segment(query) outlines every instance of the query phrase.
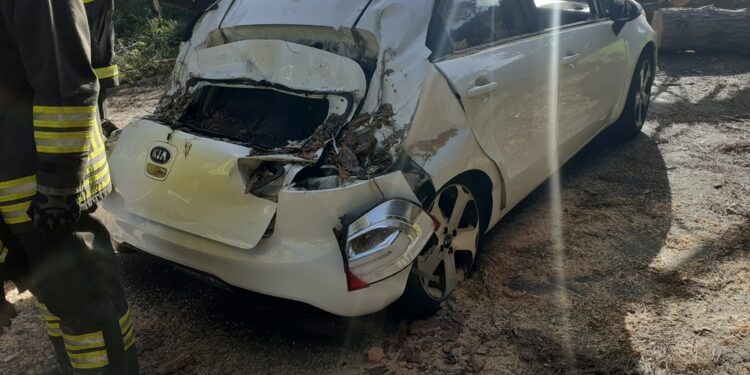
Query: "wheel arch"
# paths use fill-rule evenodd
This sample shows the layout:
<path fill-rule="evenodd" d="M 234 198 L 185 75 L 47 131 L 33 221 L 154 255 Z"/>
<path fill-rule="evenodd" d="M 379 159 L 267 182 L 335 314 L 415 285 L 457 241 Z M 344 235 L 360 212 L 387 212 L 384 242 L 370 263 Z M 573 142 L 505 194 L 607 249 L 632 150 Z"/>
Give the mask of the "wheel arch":
<path fill-rule="evenodd" d="M 493 185 L 491 178 L 483 171 L 476 169 L 471 169 L 460 174 L 446 184 L 446 186 L 452 183 L 461 183 L 467 186 L 478 201 L 479 212 L 481 220 L 481 234 L 487 231 L 492 215 L 494 205 L 492 193 Z"/>
<path fill-rule="evenodd" d="M 650 41 L 642 48 L 641 53 L 639 56 L 639 61 L 641 56 L 645 53 L 650 53 L 653 59 L 654 64 L 658 63 L 657 62 L 657 56 L 658 52 L 654 41 Z"/>
<path fill-rule="evenodd" d="M 410 128 L 402 145 L 403 156 L 407 157 L 422 169 L 429 177 L 429 181 L 420 192 L 423 196 L 435 193 L 459 177 L 468 179 L 473 193 L 482 195 L 482 221 L 485 230 L 498 221 L 507 203 L 507 182 L 502 173 L 503 166 L 490 158 L 481 147 L 457 96 L 450 87 L 445 77 L 435 68 L 423 87 L 421 99 Z"/>

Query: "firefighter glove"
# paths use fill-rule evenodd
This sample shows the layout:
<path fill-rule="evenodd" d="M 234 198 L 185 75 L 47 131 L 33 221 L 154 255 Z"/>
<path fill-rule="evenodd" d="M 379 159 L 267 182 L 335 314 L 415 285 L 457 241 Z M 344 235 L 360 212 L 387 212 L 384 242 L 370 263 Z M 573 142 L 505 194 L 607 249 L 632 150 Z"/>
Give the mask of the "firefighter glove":
<path fill-rule="evenodd" d="M 64 197 L 62 196 L 51 196 L 37 193 L 29 209 L 28 214 L 32 219 L 37 230 L 43 233 L 47 233 L 60 230 L 72 230 L 79 220 L 81 213 L 79 208 L 75 201 L 75 197 L 71 196 Z"/>

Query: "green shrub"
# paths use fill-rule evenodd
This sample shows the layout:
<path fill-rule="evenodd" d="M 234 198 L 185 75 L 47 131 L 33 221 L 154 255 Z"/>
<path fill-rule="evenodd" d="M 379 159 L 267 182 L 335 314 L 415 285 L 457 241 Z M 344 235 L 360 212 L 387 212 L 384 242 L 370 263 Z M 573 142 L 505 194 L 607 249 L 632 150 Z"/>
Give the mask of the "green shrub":
<path fill-rule="evenodd" d="M 181 37 L 186 26 L 189 22 L 191 14 L 175 9 L 163 9 L 161 16 L 155 12 L 150 2 L 141 0 L 123 0 L 117 2 L 115 12 L 114 19 L 116 38 L 116 60 L 121 70 L 121 79 L 123 83 L 135 82 L 140 80 L 159 76 L 166 77 L 174 66 L 174 60 L 178 53 Z"/>

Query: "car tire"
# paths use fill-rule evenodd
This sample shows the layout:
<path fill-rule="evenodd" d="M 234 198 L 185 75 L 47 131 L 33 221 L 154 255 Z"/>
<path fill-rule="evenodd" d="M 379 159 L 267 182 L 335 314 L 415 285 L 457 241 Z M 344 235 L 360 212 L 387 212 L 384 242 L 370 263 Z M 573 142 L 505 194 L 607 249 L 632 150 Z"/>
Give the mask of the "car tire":
<path fill-rule="evenodd" d="M 440 222 L 440 226 L 413 264 L 403 296 L 394 304 L 398 311 L 411 318 L 421 319 L 434 315 L 440 308 L 441 304 L 472 272 L 477 259 L 479 239 L 484 228 L 480 211 L 481 203 L 477 195 L 471 192 L 471 179 L 459 177 L 450 182 L 438 192 L 428 205 L 431 215 Z M 459 205 L 463 205 L 463 212 L 454 218 L 453 213 Z"/>
<path fill-rule="evenodd" d="M 645 50 L 641 55 L 632 78 L 625 107 L 619 119 L 615 124 L 615 129 L 619 138 L 627 140 L 633 139 L 640 134 L 647 116 L 651 98 L 652 88 L 655 76 L 656 69 L 653 52 L 650 50 Z"/>

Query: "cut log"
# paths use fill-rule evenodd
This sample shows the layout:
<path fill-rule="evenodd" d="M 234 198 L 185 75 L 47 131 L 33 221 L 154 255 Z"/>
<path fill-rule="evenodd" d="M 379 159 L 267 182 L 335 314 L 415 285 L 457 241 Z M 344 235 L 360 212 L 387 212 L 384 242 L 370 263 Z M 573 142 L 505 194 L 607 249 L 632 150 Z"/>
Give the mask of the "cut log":
<path fill-rule="evenodd" d="M 739 53 L 746 54 L 750 53 L 750 9 L 734 10 L 721 9 L 712 7 L 704 7 L 700 8 L 665 8 L 657 10 L 654 14 L 652 24 L 657 33 L 658 46 L 662 50 L 690 50 L 713 53 L 719 52 Z"/>

